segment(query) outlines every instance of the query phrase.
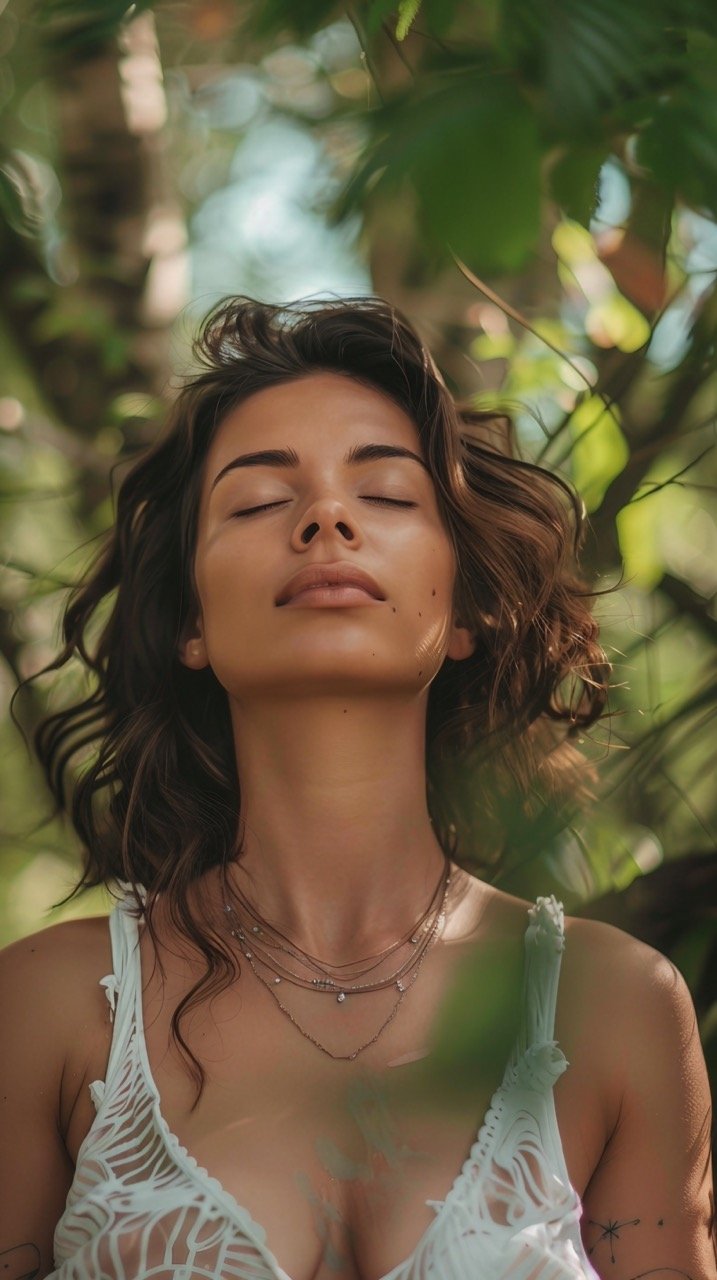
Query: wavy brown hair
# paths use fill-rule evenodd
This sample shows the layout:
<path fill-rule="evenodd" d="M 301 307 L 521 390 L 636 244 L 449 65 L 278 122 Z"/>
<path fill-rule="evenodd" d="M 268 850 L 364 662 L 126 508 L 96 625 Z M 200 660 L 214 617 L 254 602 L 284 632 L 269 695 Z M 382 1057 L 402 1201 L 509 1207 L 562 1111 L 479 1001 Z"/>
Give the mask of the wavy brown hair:
<path fill-rule="evenodd" d="M 455 402 L 414 329 L 401 313 L 377 297 L 271 306 L 241 297 L 225 300 L 208 315 L 194 348 L 200 366 L 179 391 L 160 439 L 134 462 L 119 487 L 116 521 L 94 566 L 69 598 L 63 621 L 63 646 L 50 671 L 78 657 L 92 675 L 90 696 L 48 716 L 37 731 L 35 743 L 58 807 L 69 812 L 84 847 L 84 867 L 73 893 L 100 884 L 127 881 L 151 933 L 157 894 L 163 894 L 173 926 L 205 958 L 205 972 L 173 1013 L 172 1031 L 201 1093 L 206 1074 L 181 1035 L 181 1019 L 198 1001 L 223 989 L 239 973 L 237 958 L 188 894 L 192 881 L 218 866 L 228 893 L 226 869 L 242 852 L 238 833 L 241 804 L 227 696 L 211 670 L 189 671 L 178 659 L 178 640 L 194 602 L 193 560 L 203 463 L 217 426 L 228 412 L 255 392 L 319 371 L 339 372 L 386 393 L 415 421 L 457 563 L 454 604 L 459 618 L 478 638 L 473 656 L 459 662 L 447 658 L 428 691 L 426 758 L 429 812 L 443 849 L 468 869 L 488 871 L 499 864 L 508 837 L 507 814 L 520 811 L 531 823 L 550 810 L 565 818 L 567 799 L 586 792 L 589 769 L 570 739 L 601 717 L 607 697 L 609 669 L 589 606 L 592 595 L 575 568 L 585 526 L 581 502 L 562 478 L 519 458 L 509 418 L 463 409 Z"/>

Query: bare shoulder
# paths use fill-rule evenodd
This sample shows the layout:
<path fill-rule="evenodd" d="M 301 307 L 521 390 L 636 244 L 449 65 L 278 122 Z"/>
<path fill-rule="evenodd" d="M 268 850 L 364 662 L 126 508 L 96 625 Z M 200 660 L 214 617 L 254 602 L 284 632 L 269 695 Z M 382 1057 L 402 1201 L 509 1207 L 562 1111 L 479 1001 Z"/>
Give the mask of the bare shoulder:
<path fill-rule="evenodd" d="M 87 1073 L 101 1059 L 112 1033 L 106 1025 L 107 1004 L 97 980 L 112 968 L 106 917 L 61 922 L 18 940 L 0 951 L 0 1108 L 0 1232 L 6 1239 L 6 1248 L 15 1242 L 32 1241 L 35 1259 L 32 1274 L 53 1274 L 53 1233 L 67 1199 L 73 1176 L 73 1161 L 66 1139 L 67 1123 L 84 1092 L 82 1086 Z M 88 1128 L 91 1115 L 83 1122 Z"/>
<path fill-rule="evenodd" d="M 605 922 L 563 913 L 565 942 L 560 981 L 566 997 L 574 995 L 582 1003 L 589 999 L 596 1013 L 604 1008 L 610 1011 L 611 1025 L 621 1011 L 629 1011 L 636 998 L 679 1002 L 690 998 L 684 981 L 672 962 L 659 951 L 619 928 Z M 486 917 L 490 922 L 489 927 L 493 932 L 524 933 L 534 902 L 505 892 L 493 886 L 481 886 L 487 896 Z"/>
<path fill-rule="evenodd" d="M 654 1043 L 656 1035 L 668 1030 L 689 1036 L 694 1030 L 695 1010 L 685 980 L 670 959 L 656 949 L 609 923 L 564 914 L 564 940 L 557 999 L 556 1034 L 569 1059 L 590 1062 L 590 1079 L 596 1081 L 602 1070 L 612 1095 L 620 1074 L 614 1069 L 617 1058 L 626 1066 L 631 1054 L 643 1052 L 646 1039 Z M 457 932 L 468 941 L 481 938 L 491 942 L 508 941 L 516 951 L 521 950 L 534 902 L 506 892 L 463 872 L 463 899 L 455 916 Z"/>
<path fill-rule="evenodd" d="M 80 1061 L 109 1044 L 108 1006 L 99 982 L 113 968 L 106 915 L 57 923 L 14 942 L 0 950 L 0 1038 L 5 1046 L 9 1068 L 21 1076 L 27 1074 L 29 1088 L 46 1087 L 63 1107 L 62 1082 L 73 1079 Z"/>
<path fill-rule="evenodd" d="M 19 998 L 32 992 L 34 996 L 49 1002 L 61 990 L 66 980 L 93 972 L 99 965 L 104 975 L 111 967 L 111 954 L 107 916 L 96 916 L 60 922 L 14 941 L 0 950 L 0 977 L 6 999 Z"/>
<path fill-rule="evenodd" d="M 660 1117 L 660 1129 L 669 1128 L 674 1149 L 701 1151 L 705 1128 L 709 1132 L 709 1089 L 694 1006 L 685 980 L 668 956 L 617 927 L 588 917 L 565 915 L 553 1034 L 569 1065 L 554 1085 L 557 1116 L 570 1176 L 582 1196 L 599 1168 L 638 1148 L 646 1132 L 654 1140 L 655 1117 Z M 533 902 L 477 882 L 471 889 L 475 901 L 483 891 L 483 934 L 490 939 L 510 939 L 514 955 L 524 964 L 523 943 Z M 693 1176 L 684 1160 L 682 1167 L 685 1180 Z"/>
<path fill-rule="evenodd" d="M 586 1000 L 592 1012 L 593 1024 L 598 1046 L 602 1042 L 620 1046 L 623 1062 L 628 1066 L 631 1057 L 640 1056 L 666 1032 L 691 1036 L 695 1026 L 695 1010 L 685 979 L 670 959 L 658 950 L 621 929 L 604 922 L 573 917 L 566 920 L 565 976 L 566 992 L 574 1001 Z"/>
<path fill-rule="evenodd" d="M 695 1014 L 690 994 L 683 977 L 667 956 L 616 926 L 584 917 L 564 915 L 565 944 L 562 957 L 556 1009 L 556 1036 L 574 1069 L 573 1077 L 588 1079 L 603 1097 L 607 1127 L 613 1123 L 618 1113 L 629 1072 L 647 1051 L 667 1035 L 687 1038 L 694 1032 Z M 486 914 L 492 931 L 516 934 L 525 931 L 532 902 L 490 887 Z"/>
<path fill-rule="evenodd" d="M 679 1061 L 693 1063 L 686 1075 L 700 1071 L 700 1051 L 694 1006 L 686 982 L 670 959 L 654 948 L 615 926 L 586 918 L 568 917 L 556 1023 L 562 1047 L 575 1070 L 575 1077 L 598 1102 L 605 1145 L 612 1140 L 624 1121 L 654 1086 L 656 1098 L 660 1091 L 660 1079 L 669 1075 Z"/>
<path fill-rule="evenodd" d="M 589 998 L 595 1011 L 597 1030 L 623 1030 L 626 1044 L 638 1035 L 642 1018 L 682 1013 L 692 1009 L 692 1001 L 684 979 L 670 959 L 655 948 L 614 925 L 581 917 L 565 917 L 565 985 L 576 998 Z"/>

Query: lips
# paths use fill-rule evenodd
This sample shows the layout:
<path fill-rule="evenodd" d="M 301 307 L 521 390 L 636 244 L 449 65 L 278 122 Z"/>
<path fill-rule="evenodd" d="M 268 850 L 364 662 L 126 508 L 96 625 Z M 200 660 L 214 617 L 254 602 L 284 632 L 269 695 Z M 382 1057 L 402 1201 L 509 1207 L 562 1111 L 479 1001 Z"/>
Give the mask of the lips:
<path fill-rule="evenodd" d="M 377 583 L 367 572 L 355 566 L 339 562 L 331 564 L 317 564 L 304 567 L 288 581 L 282 589 L 275 602 L 277 606 L 284 605 L 301 592 L 314 587 L 347 585 L 359 587 L 378 600 L 386 599 Z"/>

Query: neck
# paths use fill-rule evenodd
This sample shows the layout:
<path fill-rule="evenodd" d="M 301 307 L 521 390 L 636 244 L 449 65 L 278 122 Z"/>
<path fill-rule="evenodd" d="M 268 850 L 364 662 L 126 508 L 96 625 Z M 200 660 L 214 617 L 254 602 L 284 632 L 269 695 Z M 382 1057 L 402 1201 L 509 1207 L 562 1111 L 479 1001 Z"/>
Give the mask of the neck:
<path fill-rule="evenodd" d="M 426 908 L 444 866 L 444 854 L 432 828 L 426 800 L 425 753 L 425 704 L 419 699 L 398 705 L 384 696 L 353 701 L 340 696 L 232 707 L 241 801 L 242 851 L 233 871 L 237 884 L 263 917 L 308 952 L 336 961 L 381 948 L 409 929 Z"/>

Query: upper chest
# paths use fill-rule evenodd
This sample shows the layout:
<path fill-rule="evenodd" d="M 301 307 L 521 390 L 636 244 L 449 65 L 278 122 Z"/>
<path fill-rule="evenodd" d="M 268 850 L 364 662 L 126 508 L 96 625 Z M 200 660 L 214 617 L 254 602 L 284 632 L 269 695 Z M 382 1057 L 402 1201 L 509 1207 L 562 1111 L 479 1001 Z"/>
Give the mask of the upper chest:
<path fill-rule="evenodd" d="M 201 1099 L 193 1110 L 194 1090 L 169 1035 L 171 1012 L 187 988 L 187 973 L 169 971 L 164 989 L 149 977 L 142 1002 L 148 1060 L 166 1123 L 187 1150 L 264 1229 L 274 1255 L 292 1280 L 324 1280 L 340 1264 L 347 1279 L 378 1280 L 411 1253 L 436 1214 L 426 1202 L 444 1200 L 476 1137 L 502 1073 L 515 1035 L 523 961 L 522 945 L 512 945 L 497 956 L 486 953 L 468 968 L 449 957 L 425 970 L 423 983 L 373 1048 L 354 1063 L 332 1060 L 307 1041 L 248 972 L 210 1007 L 203 1005 L 185 1024 L 186 1041 L 205 1066 L 208 1078 Z M 566 1006 L 555 1030 L 572 1065 L 555 1086 L 557 1120 L 571 1182 L 581 1196 L 605 1142 L 601 1110 L 576 1028 Z M 361 1041 L 390 1008 L 390 1002 L 361 1013 L 325 1006 L 318 1015 L 307 1002 L 292 1007 L 297 1019 L 338 1051 Z M 95 1116 L 86 1086 L 79 1091 L 66 1134 L 73 1160 Z M 103 1047 L 99 1039 L 84 1070 L 85 1084 L 104 1075 Z"/>

